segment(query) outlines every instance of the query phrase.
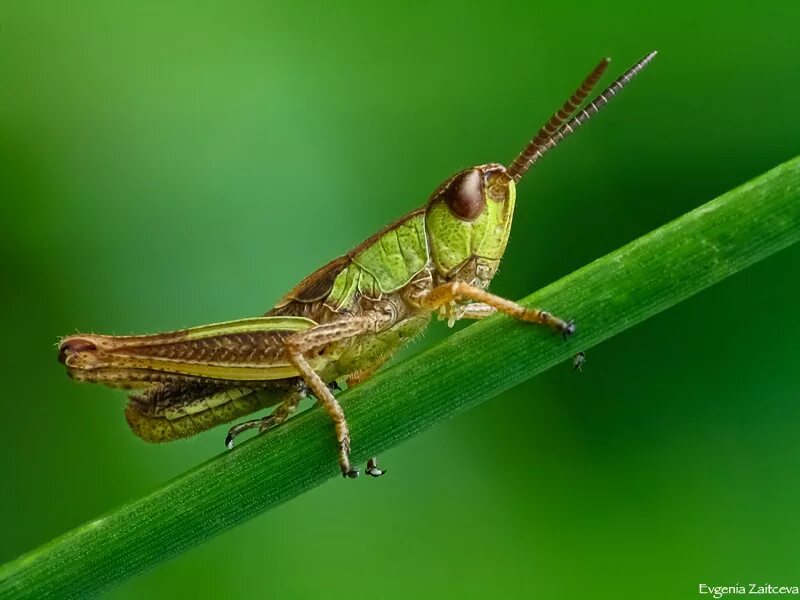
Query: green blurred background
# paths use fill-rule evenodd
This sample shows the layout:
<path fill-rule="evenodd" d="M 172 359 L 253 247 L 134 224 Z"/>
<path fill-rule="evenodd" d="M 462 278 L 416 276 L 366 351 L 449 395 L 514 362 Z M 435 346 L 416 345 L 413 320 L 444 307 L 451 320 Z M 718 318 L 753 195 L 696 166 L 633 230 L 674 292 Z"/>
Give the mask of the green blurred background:
<path fill-rule="evenodd" d="M 539 164 L 522 185 L 511 243 L 494 291 L 518 298 L 797 154 L 800 131 L 796 110 L 800 91 L 797 2 L 627 3 L 450 2 L 429 4 L 216 2 L 6 2 L 0 11 L 0 275 L 2 279 L 2 476 L 0 560 L 6 561 L 157 486 L 222 450 L 223 428 L 171 446 L 147 446 L 126 429 L 122 393 L 70 382 L 54 358 L 56 336 L 74 331 L 149 332 L 259 314 L 304 275 L 423 201 L 444 177 L 467 165 L 510 159 L 602 55 L 612 55 L 616 73 L 653 48 L 661 52 L 655 62 L 604 114 Z M 761 582 L 799 585 L 800 379 L 796 362 L 800 247 L 794 247 L 592 350 L 581 376 L 564 365 L 381 456 L 392 472 L 380 481 L 331 482 L 119 587 L 107 597 L 453 597 L 697 597 L 698 585 Z M 448 333 L 439 324 L 416 348 Z"/>

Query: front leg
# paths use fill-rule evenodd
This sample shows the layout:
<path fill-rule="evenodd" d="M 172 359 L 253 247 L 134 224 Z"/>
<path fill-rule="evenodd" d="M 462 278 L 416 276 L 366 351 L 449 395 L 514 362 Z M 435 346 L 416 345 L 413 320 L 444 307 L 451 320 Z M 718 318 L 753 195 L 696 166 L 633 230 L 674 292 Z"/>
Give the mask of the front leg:
<path fill-rule="evenodd" d="M 450 307 L 444 306 L 440 307 L 439 320 L 447 319 L 447 323 L 448 327 L 452 328 L 458 320 L 464 319 L 477 320 L 481 320 L 491 316 L 497 313 L 497 309 L 483 302 L 473 302 L 466 305 L 459 306 L 454 310 Z"/>
<path fill-rule="evenodd" d="M 318 350 L 329 344 L 360 335 L 377 331 L 386 324 L 377 317 L 353 317 L 309 329 L 292 335 L 286 341 L 288 359 L 297 369 L 306 383 L 330 417 L 334 424 L 339 450 L 339 464 L 344 477 L 354 478 L 359 476 L 359 471 L 350 465 L 350 436 L 347 422 L 343 410 L 327 385 L 308 363 L 304 355 L 309 352 Z"/>
<path fill-rule="evenodd" d="M 480 320 L 492 316 L 498 312 L 496 308 L 488 304 L 481 302 L 474 302 L 465 306 L 461 318 L 475 320 Z"/>
<path fill-rule="evenodd" d="M 456 281 L 438 286 L 429 292 L 423 299 L 421 303 L 422 307 L 433 311 L 444 305 L 454 301 L 471 300 L 480 304 L 481 308 L 475 311 L 475 316 L 482 318 L 490 314 L 488 307 L 502 312 L 520 320 L 545 325 L 566 337 L 575 333 L 575 324 L 571 321 L 565 321 L 545 311 L 534 308 L 526 308 L 514 302 L 488 292 L 482 289 L 460 281 Z M 464 316 L 473 317 L 469 315 L 465 312 Z"/>

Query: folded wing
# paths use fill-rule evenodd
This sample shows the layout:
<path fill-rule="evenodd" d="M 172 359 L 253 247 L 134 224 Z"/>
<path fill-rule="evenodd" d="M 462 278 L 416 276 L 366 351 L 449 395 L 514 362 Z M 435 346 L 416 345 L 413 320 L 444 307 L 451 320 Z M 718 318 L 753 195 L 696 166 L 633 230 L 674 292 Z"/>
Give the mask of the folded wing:
<path fill-rule="evenodd" d="M 64 363 L 72 378 L 125 388 L 145 387 L 153 383 L 197 379 L 225 381 L 268 381 L 294 377 L 299 374 L 286 358 L 284 343 L 288 336 L 316 325 L 314 321 L 301 317 L 258 317 L 208 325 L 172 332 L 138 336 L 116 336 L 81 334 L 66 337 L 59 343 L 59 360 Z"/>

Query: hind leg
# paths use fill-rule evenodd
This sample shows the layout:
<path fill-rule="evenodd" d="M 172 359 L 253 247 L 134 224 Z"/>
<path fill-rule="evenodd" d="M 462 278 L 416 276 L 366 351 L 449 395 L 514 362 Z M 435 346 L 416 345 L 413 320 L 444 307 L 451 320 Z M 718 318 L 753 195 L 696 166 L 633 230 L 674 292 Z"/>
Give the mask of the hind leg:
<path fill-rule="evenodd" d="M 317 372 L 312 369 L 306 358 L 306 354 L 323 348 L 329 344 L 367 333 L 376 332 L 392 324 L 391 316 L 372 314 L 359 317 L 352 317 L 317 326 L 294 334 L 285 341 L 289 362 L 296 368 L 311 391 L 333 422 L 338 446 L 338 460 L 343 477 L 354 478 L 359 475 L 359 471 L 353 468 L 350 461 L 350 437 L 349 428 L 343 410 L 329 388 Z"/>
<path fill-rule="evenodd" d="M 355 387 L 368 379 L 382 366 L 387 362 L 389 357 L 382 358 L 366 368 L 349 375 L 346 381 L 349 389 Z M 378 468 L 377 457 L 371 457 L 367 462 L 365 471 L 367 475 L 376 478 L 385 474 L 388 470 Z"/>

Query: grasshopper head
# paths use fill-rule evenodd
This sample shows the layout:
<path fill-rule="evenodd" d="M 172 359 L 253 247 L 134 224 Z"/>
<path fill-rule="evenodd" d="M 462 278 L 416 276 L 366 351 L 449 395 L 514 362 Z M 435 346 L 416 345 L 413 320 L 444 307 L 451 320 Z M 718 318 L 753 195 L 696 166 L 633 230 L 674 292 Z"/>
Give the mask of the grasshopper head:
<path fill-rule="evenodd" d="M 560 109 L 548 120 L 508 167 L 493 163 L 471 168 L 461 172 L 445 182 L 432 196 L 426 208 L 426 226 L 433 261 L 439 273 L 449 279 L 457 275 L 460 269 L 472 258 L 480 258 L 497 263 L 504 253 L 510 231 L 515 202 L 515 185 L 535 162 L 592 117 L 638 75 L 657 54 L 654 50 L 636 63 L 593 99 L 580 108 L 607 68 L 610 59 L 602 59 Z"/>
<path fill-rule="evenodd" d="M 498 261 L 504 253 L 510 232 L 515 202 L 515 182 L 502 165 L 492 163 L 464 170 L 448 180 L 435 191 L 426 207 L 426 225 L 433 261 L 439 273 L 446 277 L 450 277 L 471 258 L 478 257 Z"/>

